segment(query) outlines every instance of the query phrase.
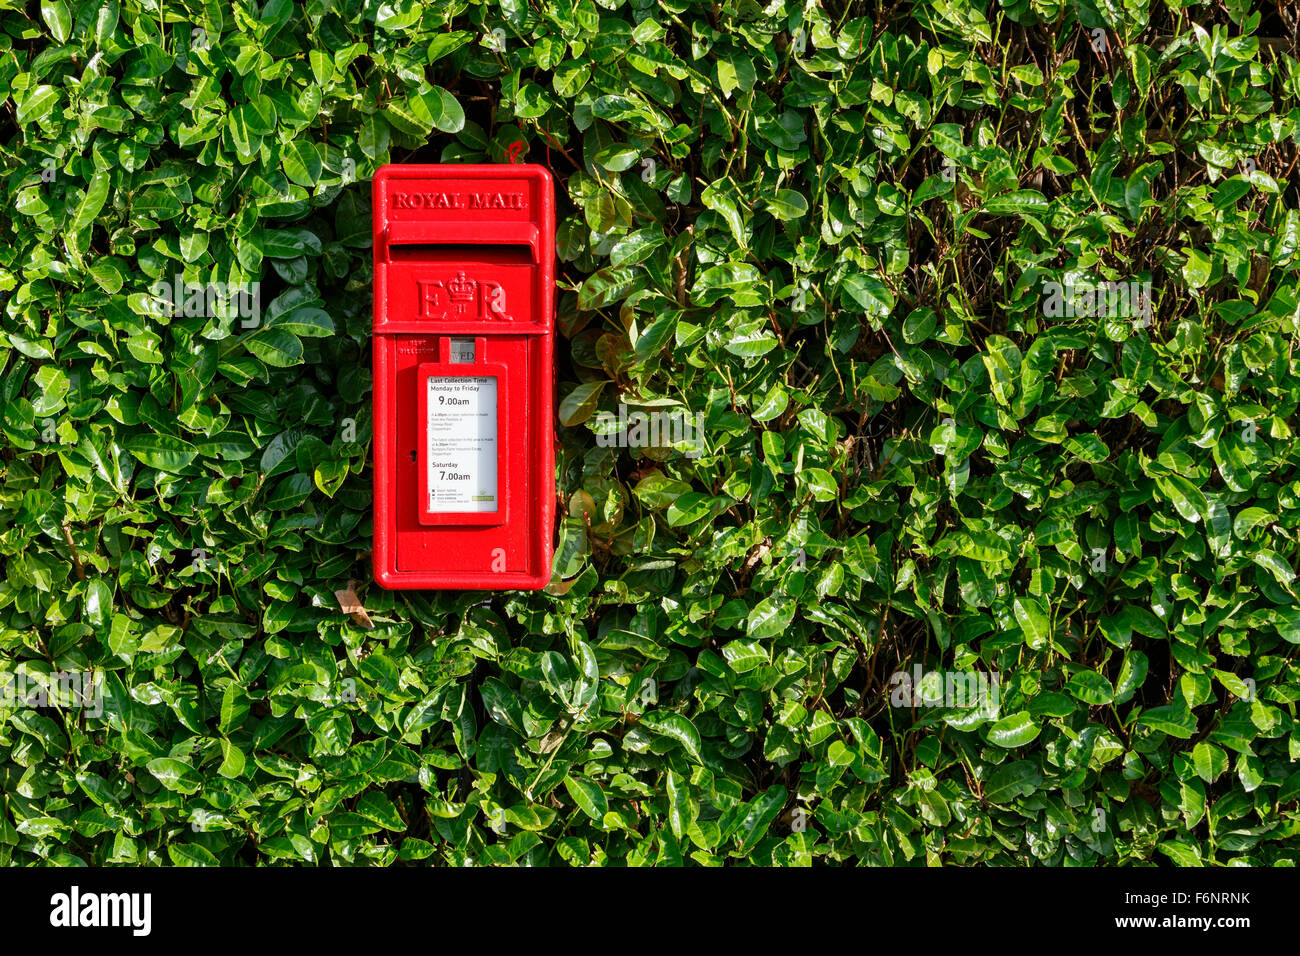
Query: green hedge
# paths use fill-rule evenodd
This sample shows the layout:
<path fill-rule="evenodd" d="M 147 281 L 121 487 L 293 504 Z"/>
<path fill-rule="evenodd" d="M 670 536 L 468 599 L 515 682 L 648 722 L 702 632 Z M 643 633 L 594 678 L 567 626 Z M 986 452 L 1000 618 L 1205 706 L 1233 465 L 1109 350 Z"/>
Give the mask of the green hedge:
<path fill-rule="evenodd" d="M 1292 14 L 1227 4 L 932 0 L 903 5 L 594 0 L 469 2 L 8 0 L 0 3 L 3 187 L 0 502 L 0 673 L 15 690 L 0 705 L 0 862 L 22 864 L 757 863 L 1295 864 L 1300 855 L 1296 446 L 1299 78 Z M 553 585 L 541 593 L 390 593 L 370 584 L 369 176 L 384 162 L 506 162 L 510 156 L 551 166 L 559 194 L 560 533 Z M 619 409 L 703 417 L 703 450 L 620 446 L 610 423 Z M 979 701 L 931 698 L 945 676 L 990 682 Z M 188 287 L 258 293 L 250 308 L 185 294 Z M 351 583 L 366 613 L 345 614 L 335 593 Z"/>

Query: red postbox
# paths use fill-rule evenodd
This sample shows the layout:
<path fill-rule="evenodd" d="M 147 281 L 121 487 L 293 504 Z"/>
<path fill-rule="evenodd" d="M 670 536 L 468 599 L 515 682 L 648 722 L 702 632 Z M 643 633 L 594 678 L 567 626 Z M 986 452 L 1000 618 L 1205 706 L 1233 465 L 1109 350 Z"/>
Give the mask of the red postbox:
<path fill-rule="evenodd" d="M 374 577 L 385 588 L 538 589 L 551 580 L 554 522 L 553 330 L 554 196 L 550 173 L 537 165 L 389 165 L 377 170 L 373 180 L 374 274 L 373 338 L 374 402 Z"/>

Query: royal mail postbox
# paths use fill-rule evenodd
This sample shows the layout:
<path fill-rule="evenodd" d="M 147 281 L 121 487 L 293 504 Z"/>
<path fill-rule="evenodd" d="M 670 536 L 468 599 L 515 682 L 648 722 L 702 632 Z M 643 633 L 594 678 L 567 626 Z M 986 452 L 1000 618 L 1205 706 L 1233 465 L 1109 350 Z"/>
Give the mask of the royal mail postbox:
<path fill-rule="evenodd" d="M 387 588 L 534 589 L 547 585 L 551 575 L 554 523 L 553 339 L 554 193 L 549 171 L 536 165 L 388 165 L 378 170 L 373 179 L 374 275 L 373 335 L 374 407 L 374 577 Z"/>

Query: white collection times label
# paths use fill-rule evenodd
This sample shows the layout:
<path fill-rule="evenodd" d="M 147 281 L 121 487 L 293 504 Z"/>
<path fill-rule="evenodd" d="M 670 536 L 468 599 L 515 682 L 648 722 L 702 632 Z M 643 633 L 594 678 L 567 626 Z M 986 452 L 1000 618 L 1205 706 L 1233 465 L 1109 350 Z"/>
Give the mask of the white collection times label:
<path fill-rule="evenodd" d="M 430 376 L 428 382 L 426 433 L 427 437 L 428 509 L 430 513 L 493 512 L 498 509 L 498 409 L 496 377 Z"/>

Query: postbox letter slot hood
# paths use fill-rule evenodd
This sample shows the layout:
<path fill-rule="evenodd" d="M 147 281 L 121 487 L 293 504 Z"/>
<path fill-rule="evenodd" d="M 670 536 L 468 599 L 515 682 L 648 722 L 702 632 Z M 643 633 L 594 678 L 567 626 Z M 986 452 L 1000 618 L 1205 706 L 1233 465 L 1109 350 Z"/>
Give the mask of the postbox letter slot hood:
<path fill-rule="evenodd" d="M 535 225 L 528 223 L 515 223 L 451 221 L 447 222 L 395 222 L 390 224 L 386 233 L 386 243 L 391 246 L 414 244 L 428 245 L 441 244 L 526 245 L 532 249 L 534 262 L 537 258 L 539 231 Z"/>

